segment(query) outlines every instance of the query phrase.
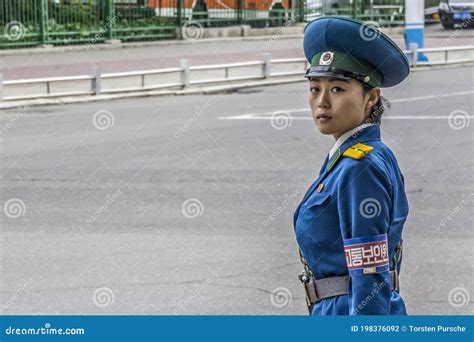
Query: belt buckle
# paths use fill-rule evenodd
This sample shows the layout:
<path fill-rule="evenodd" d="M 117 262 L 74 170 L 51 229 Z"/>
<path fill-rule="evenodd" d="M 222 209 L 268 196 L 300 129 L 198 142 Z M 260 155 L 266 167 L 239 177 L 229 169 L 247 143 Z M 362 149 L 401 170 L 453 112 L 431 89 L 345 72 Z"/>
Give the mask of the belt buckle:
<path fill-rule="evenodd" d="M 310 273 L 306 271 L 301 271 L 303 272 L 298 275 L 298 279 L 304 284 L 306 284 L 310 281 L 311 275 Z"/>
<path fill-rule="evenodd" d="M 309 272 L 303 271 L 302 273 L 298 275 L 298 279 L 302 282 L 305 294 L 306 302 L 309 309 L 314 303 L 315 303 L 321 300 L 318 296 L 315 279 L 313 277 Z M 312 296 L 314 299 L 314 301 L 312 301 Z M 312 288 L 313 291 L 311 291 L 311 286 Z M 310 294 L 310 290 L 311 292 L 313 295 Z"/>

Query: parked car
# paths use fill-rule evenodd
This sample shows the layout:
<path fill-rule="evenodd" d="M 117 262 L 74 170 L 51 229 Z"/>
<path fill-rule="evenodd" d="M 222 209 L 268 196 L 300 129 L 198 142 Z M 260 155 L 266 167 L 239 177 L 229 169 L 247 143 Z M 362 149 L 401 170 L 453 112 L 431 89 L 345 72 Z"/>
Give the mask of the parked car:
<path fill-rule="evenodd" d="M 439 5 L 439 10 L 441 22 L 442 26 L 446 29 L 452 29 L 456 23 L 457 24 L 467 23 L 467 25 L 474 25 L 474 0 L 442 0 Z"/>

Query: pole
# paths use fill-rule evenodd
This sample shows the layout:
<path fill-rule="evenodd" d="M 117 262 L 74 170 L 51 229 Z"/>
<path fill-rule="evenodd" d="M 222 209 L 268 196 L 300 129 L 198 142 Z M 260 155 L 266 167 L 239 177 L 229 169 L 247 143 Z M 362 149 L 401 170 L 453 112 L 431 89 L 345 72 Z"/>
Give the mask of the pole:
<path fill-rule="evenodd" d="M 408 50 L 411 44 L 416 43 L 420 49 L 424 47 L 424 0 L 405 0 L 405 43 Z M 427 57 L 420 53 L 418 55 L 418 61 L 428 61 Z"/>
<path fill-rule="evenodd" d="M 46 44 L 48 39 L 47 34 L 47 24 L 49 19 L 48 14 L 48 1 L 46 0 L 38 0 L 39 6 L 37 7 L 38 9 L 39 28 L 40 38 L 40 44 L 44 45 L 45 44 Z"/>
<path fill-rule="evenodd" d="M 243 24 L 243 16 L 244 4 L 244 0 L 238 0 L 237 3 L 237 12 L 238 24 L 241 25 Z"/>
<path fill-rule="evenodd" d="M 106 14 L 105 23 L 107 30 L 107 38 L 110 40 L 114 39 L 113 38 L 113 32 L 115 20 L 115 11 L 114 0 L 107 0 L 106 3 Z"/>
<path fill-rule="evenodd" d="M 176 24 L 178 28 L 181 28 L 182 24 L 182 13 L 184 9 L 184 0 L 177 0 L 177 13 Z"/>

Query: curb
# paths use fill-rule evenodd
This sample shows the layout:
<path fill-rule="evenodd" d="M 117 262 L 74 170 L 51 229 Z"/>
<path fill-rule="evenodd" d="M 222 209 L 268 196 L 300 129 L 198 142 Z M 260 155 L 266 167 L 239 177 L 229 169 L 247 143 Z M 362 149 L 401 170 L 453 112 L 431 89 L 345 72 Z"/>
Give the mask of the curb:
<path fill-rule="evenodd" d="M 95 51 L 102 51 L 159 46 L 167 46 L 191 44 L 217 43 L 222 42 L 232 42 L 253 41 L 292 39 L 303 38 L 303 34 L 276 35 L 237 37 L 207 38 L 192 40 L 167 40 L 147 42 L 116 43 L 88 45 L 84 44 L 80 45 L 62 46 L 56 46 L 38 47 L 7 50 L 0 50 L 0 56 L 10 56 L 21 55 L 42 54 L 68 52 Z M 452 35 L 445 35 L 433 36 L 425 35 L 425 39 L 444 39 L 451 38 Z M 396 32 L 388 34 L 393 38 L 403 39 L 403 33 Z"/>
<path fill-rule="evenodd" d="M 0 56 L 24 55 L 37 54 L 43 54 L 65 52 L 97 51 L 115 50 L 133 48 L 137 48 L 159 46 L 168 46 L 179 45 L 198 44 L 220 42 L 229 42 L 252 41 L 266 40 L 275 39 L 274 35 L 270 35 L 266 36 L 240 37 L 205 38 L 191 40 L 167 40 L 148 42 L 117 43 L 105 44 L 85 45 L 87 44 L 68 46 L 57 46 L 39 47 L 8 50 L 0 51 Z M 302 38 L 303 34 L 293 34 L 291 35 L 282 35 L 278 36 L 278 39 L 287 39 Z"/>
<path fill-rule="evenodd" d="M 169 40 L 121 43 L 116 43 L 112 42 L 108 44 L 99 44 L 89 45 L 86 43 L 78 45 L 64 46 L 52 46 L 48 45 L 44 47 L 36 47 L 20 49 L 16 49 L 0 51 L 0 56 L 24 55 L 35 54 L 41 54 L 65 52 L 75 52 L 89 50 L 93 51 L 114 50 L 133 48 L 160 46 L 167 46 L 191 44 L 198 44 L 220 42 L 229 42 L 252 41 L 266 40 L 303 38 L 303 33 L 293 34 L 285 34 L 285 28 L 280 28 L 276 33 L 268 35 L 244 36 L 231 37 L 209 38 L 182 40 Z M 393 28 L 382 28 L 382 32 L 392 36 L 399 38 L 403 36 L 404 27 L 395 27 Z"/>

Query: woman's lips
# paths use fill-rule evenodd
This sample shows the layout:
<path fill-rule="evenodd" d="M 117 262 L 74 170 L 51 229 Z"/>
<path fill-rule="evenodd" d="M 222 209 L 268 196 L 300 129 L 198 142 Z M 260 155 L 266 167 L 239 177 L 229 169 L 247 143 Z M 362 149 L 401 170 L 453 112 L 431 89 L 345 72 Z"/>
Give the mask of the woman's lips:
<path fill-rule="evenodd" d="M 324 114 L 320 114 L 316 116 L 316 119 L 320 121 L 318 122 L 324 123 L 330 120 L 332 118 L 328 115 Z"/>

